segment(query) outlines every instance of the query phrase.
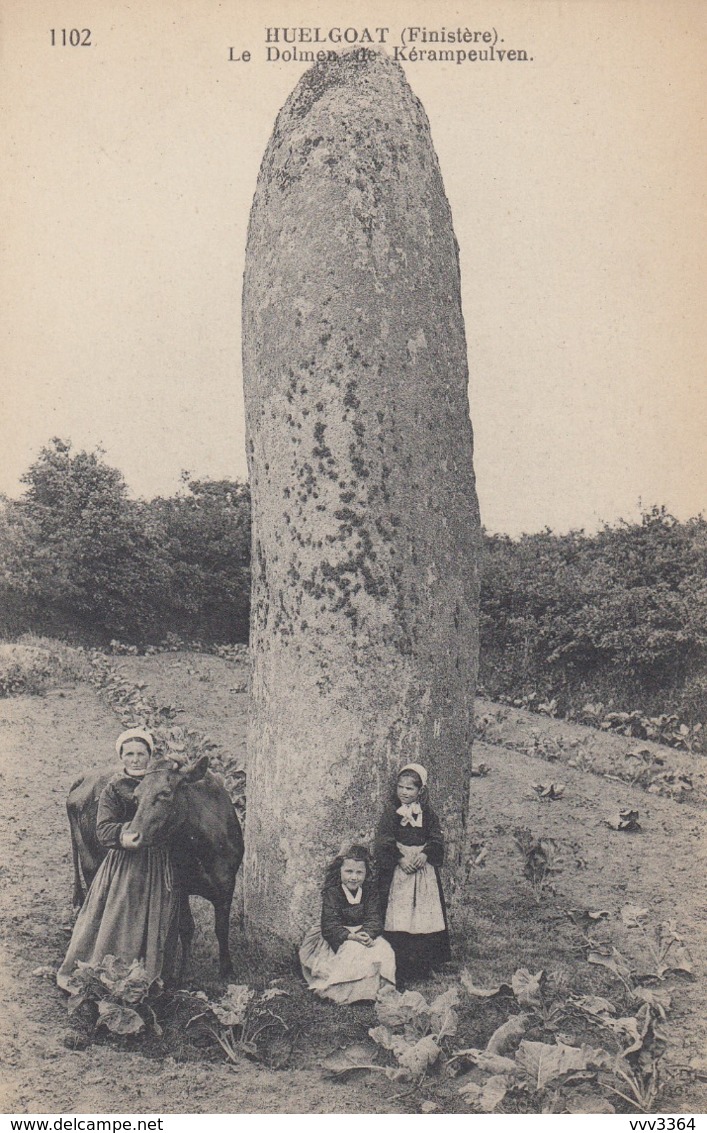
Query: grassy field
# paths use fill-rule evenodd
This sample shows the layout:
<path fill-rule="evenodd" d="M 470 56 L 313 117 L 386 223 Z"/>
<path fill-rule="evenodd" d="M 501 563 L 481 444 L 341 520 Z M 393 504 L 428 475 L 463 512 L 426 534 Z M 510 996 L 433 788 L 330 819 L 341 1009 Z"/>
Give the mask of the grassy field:
<path fill-rule="evenodd" d="M 73 778 L 88 767 L 110 763 L 119 718 L 108 694 L 88 682 L 90 667 L 68 665 L 65 657 L 58 678 L 45 677 L 40 694 L 0 699 L 4 829 L 2 935 L 6 962 L 1 981 L 5 1111 L 34 1112 L 466 1112 L 487 1107 L 493 1067 L 487 1058 L 456 1053 L 501 1045 L 504 1058 L 518 1058 L 519 1042 L 617 1052 L 639 1042 L 628 1061 L 650 1112 L 704 1112 L 707 1098 L 705 955 L 704 807 L 707 793 L 703 758 L 480 701 L 470 830 L 474 864 L 452 907 L 454 961 L 445 972 L 418 989 L 428 1001 L 451 988 L 459 989 L 456 1032 L 441 1039 L 442 1054 L 423 1078 L 390 1080 L 396 1058 L 370 1042 L 367 1031 L 379 1023 L 372 1004 L 345 1008 L 316 1000 L 305 988 L 294 961 L 271 969 L 241 932 L 239 901 L 234 902 L 231 935 L 237 982 L 259 989 L 278 988 L 276 1019 L 257 1038 L 255 1051 L 231 1065 L 211 1035 L 198 1024 L 187 1026 L 199 1003 L 184 993 L 159 1005 L 162 1035 L 116 1037 L 67 1016 L 65 1002 L 50 976 L 65 952 L 72 923 L 70 846 L 63 799 Z M 210 736 L 214 763 L 232 783 L 246 770 L 246 667 L 215 656 L 178 652 L 108 659 L 122 689 L 139 688 L 138 695 L 175 724 Z M 529 1084 L 529 1072 L 515 1078 L 498 1104 L 499 1112 L 638 1111 L 641 1099 L 614 1073 L 590 1063 Z M 224 992 L 218 978 L 210 905 L 193 899 L 197 922 L 194 987 L 215 998 Z M 380 1069 L 332 1076 L 332 1062 L 355 1043 Z M 512 1017 L 524 1033 L 498 1038 L 498 1028 Z M 619 814 L 637 811 L 639 829 L 623 829 Z M 519 970 L 542 977 L 529 987 Z M 597 995 L 610 1003 L 598 1016 Z"/>

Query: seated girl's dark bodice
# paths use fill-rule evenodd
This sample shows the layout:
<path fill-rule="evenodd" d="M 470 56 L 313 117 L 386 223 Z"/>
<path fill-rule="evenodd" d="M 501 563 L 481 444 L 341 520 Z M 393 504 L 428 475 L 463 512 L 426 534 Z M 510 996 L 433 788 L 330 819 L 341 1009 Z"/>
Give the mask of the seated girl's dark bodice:
<path fill-rule="evenodd" d="M 381 934 L 383 925 L 377 888 L 373 881 L 367 880 L 362 887 L 363 892 L 360 903 L 354 904 L 349 903 L 341 885 L 330 885 L 323 890 L 322 901 L 321 931 L 324 938 L 335 951 L 348 937 L 348 929 L 358 925 L 373 938 Z"/>

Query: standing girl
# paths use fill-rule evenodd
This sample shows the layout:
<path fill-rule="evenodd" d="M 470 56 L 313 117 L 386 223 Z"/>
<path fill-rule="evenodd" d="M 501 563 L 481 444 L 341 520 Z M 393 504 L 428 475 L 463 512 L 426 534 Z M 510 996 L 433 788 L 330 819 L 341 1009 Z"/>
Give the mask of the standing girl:
<path fill-rule="evenodd" d="M 444 859 L 444 838 L 437 816 L 429 803 L 427 788 L 428 771 L 420 764 L 412 763 L 400 768 L 393 797 L 383 813 L 376 835 L 376 855 L 379 872 L 381 900 L 384 911 L 384 933 L 394 949 L 399 988 L 412 980 L 426 978 L 433 968 L 451 958 L 445 903 L 439 871 Z"/>
<path fill-rule="evenodd" d="M 122 767 L 101 792 L 98 804 L 96 834 L 99 841 L 108 851 L 95 876 L 75 924 L 66 957 L 57 974 L 57 985 L 69 991 L 71 976 L 79 961 L 97 966 L 108 953 L 126 962 L 143 960 L 149 980 L 172 976 L 178 939 L 180 892 L 172 870 L 170 848 L 166 845 L 138 846 L 139 838 L 130 831 L 130 823 L 137 810 L 136 789 L 148 770 L 155 746 L 151 734 L 142 728 L 133 728 L 121 734 L 115 744 Z"/>
<path fill-rule="evenodd" d="M 332 861 L 327 869 L 322 895 L 321 923 L 308 932 L 299 951 L 301 966 L 308 986 L 319 995 L 339 1003 L 349 1003 L 375 999 L 381 988 L 395 986 L 395 957 L 390 945 L 382 935 L 382 920 L 377 888 L 372 875 L 372 864 L 367 850 L 362 846 L 354 844 Z"/>

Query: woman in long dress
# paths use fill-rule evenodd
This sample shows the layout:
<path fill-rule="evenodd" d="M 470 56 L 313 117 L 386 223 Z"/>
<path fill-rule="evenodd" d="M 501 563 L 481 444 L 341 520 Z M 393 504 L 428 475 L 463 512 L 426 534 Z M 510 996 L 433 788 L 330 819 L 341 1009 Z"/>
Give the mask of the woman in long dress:
<path fill-rule="evenodd" d="M 180 892 L 172 868 L 170 849 L 167 843 L 147 846 L 137 845 L 138 839 L 129 828 L 137 809 L 135 790 L 146 773 L 154 751 L 153 736 L 142 728 L 132 728 L 118 736 L 116 749 L 123 768 L 106 785 L 99 798 L 96 829 L 97 839 L 109 850 L 96 874 L 75 923 L 67 954 L 57 974 L 57 984 L 65 990 L 71 991 L 71 978 L 79 961 L 97 967 L 109 953 L 129 964 L 135 959 L 143 961 L 150 981 L 160 977 L 167 980 L 173 975 L 178 938 Z"/>
<path fill-rule="evenodd" d="M 339 1003 L 351 1003 L 374 999 L 382 988 L 395 986 L 395 959 L 391 947 L 382 935 L 383 925 L 377 888 L 373 877 L 370 857 L 365 847 L 353 845 L 329 865 L 322 893 L 321 923 L 309 931 L 299 951 L 302 970 L 308 986 L 319 995 Z"/>

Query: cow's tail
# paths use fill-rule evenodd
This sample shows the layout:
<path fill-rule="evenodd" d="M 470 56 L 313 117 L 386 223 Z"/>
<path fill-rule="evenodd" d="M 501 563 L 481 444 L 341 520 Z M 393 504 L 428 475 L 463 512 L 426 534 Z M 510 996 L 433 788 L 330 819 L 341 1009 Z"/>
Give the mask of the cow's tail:
<path fill-rule="evenodd" d="M 73 871 L 74 877 L 72 903 L 75 908 L 79 908 L 83 905 L 85 894 L 81 878 L 78 839 L 80 835 L 78 828 L 78 823 L 71 806 L 70 802 L 67 802 L 67 813 L 69 822 L 71 838 Z M 74 786 L 81 782 L 80 780 Z"/>

